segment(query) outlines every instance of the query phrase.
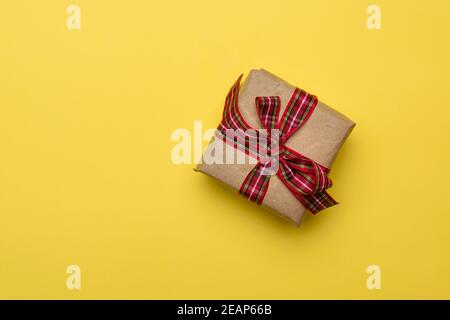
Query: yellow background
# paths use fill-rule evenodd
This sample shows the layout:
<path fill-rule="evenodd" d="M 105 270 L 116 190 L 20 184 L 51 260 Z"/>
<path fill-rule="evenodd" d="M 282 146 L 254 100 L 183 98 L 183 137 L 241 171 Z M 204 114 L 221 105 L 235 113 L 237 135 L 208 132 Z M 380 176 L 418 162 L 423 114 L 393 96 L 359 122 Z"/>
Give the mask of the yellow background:
<path fill-rule="evenodd" d="M 449 57 L 450 3 L 446 1 L 374 1 L 382 10 L 381 31 L 366 29 L 368 1 L 209 1 L 40 0 L 3 2 L 0 14 L 0 298 L 365 298 L 450 298 L 450 219 L 449 208 L 450 68 Z M 358 123 L 335 162 L 331 175 L 335 183 L 330 192 L 341 204 L 306 220 L 300 230 L 234 194 L 206 176 L 192 172 L 193 165 L 174 166 L 170 159 L 172 131 L 178 128 L 193 130 L 193 120 L 203 120 L 204 129 L 215 127 L 219 121 L 225 95 L 238 75 L 262 67 L 311 92 Z M 81 266 L 81 291 L 66 289 L 66 267 L 72 264 Z M 366 289 L 366 267 L 372 264 L 380 265 L 382 290 Z M 73 3 L 81 7 L 81 30 L 66 29 L 67 7 Z"/>

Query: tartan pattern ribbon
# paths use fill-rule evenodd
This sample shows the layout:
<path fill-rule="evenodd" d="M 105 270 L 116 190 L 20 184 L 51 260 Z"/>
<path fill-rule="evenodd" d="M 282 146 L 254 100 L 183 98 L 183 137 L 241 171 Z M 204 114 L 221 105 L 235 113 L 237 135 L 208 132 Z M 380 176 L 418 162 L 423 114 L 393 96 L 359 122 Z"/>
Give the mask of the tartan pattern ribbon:
<path fill-rule="evenodd" d="M 268 189 L 271 176 L 276 174 L 288 189 L 308 210 L 314 214 L 337 203 L 325 190 L 333 185 L 328 175 L 329 169 L 304 156 L 284 144 L 290 136 L 304 125 L 313 112 L 318 102 L 317 97 L 296 87 L 280 119 L 279 116 L 281 105 L 279 96 L 256 97 L 255 102 L 257 112 L 263 129 L 255 130 L 245 121 L 238 108 L 238 98 L 242 74 L 231 88 L 226 98 L 222 120 L 216 132 L 218 138 L 258 160 L 255 166 L 246 177 L 240 188 L 239 193 L 250 200 L 261 205 Z M 249 143 L 255 140 L 259 143 Z M 232 136 L 230 140 L 230 132 L 232 132 Z"/>

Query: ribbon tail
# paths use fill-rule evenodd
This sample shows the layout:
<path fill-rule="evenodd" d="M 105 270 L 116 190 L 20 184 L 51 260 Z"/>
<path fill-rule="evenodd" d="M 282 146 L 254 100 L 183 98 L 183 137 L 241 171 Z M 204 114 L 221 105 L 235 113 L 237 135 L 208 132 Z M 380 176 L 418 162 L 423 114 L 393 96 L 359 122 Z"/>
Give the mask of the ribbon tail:
<path fill-rule="evenodd" d="M 263 200 L 268 189 L 269 184 L 271 176 L 265 173 L 265 166 L 259 162 L 250 172 L 242 184 L 239 193 L 248 199 L 257 203 L 257 204 L 261 204 Z"/>
<path fill-rule="evenodd" d="M 302 195 L 293 193 L 296 197 L 311 213 L 315 214 L 322 210 L 335 205 L 339 203 L 333 199 L 326 191 L 322 191 L 312 194 L 306 195 Z"/>

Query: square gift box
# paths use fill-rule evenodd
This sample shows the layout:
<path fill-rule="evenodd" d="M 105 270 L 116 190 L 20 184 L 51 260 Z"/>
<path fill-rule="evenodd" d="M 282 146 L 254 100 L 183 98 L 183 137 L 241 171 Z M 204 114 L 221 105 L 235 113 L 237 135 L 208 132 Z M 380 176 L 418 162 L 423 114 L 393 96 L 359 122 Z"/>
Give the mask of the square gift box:
<path fill-rule="evenodd" d="M 299 226 L 307 210 L 314 213 L 337 203 L 328 194 L 325 189 L 332 185 L 326 175 L 338 151 L 356 124 L 343 115 L 320 101 L 314 96 L 294 86 L 265 70 L 251 70 L 242 86 L 239 79 L 231 89 L 227 97 L 222 121 L 215 136 L 206 149 L 201 163 L 197 165 L 196 170 L 219 180 L 237 190 L 243 195 L 269 209 Z M 261 175 L 264 165 L 254 157 L 249 157 L 248 149 L 224 142 L 225 129 L 235 129 L 241 125 L 248 128 L 257 129 L 266 129 L 275 128 L 280 129 L 280 141 L 279 150 L 280 164 L 275 175 Z M 219 148 L 221 158 L 225 159 L 225 154 L 231 151 L 248 160 L 243 163 L 220 161 L 205 161 L 205 155 L 218 153 Z"/>

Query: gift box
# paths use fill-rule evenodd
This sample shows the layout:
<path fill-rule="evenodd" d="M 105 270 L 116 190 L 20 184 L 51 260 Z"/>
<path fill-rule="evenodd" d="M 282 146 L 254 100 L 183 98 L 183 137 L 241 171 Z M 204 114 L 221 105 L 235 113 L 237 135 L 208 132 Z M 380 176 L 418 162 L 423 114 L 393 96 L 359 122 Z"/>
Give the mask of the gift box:
<path fill-rule="evenodd" d="M 226 98 L 223 116 L 215 135 L 204 152 L 201 163 L 197 165 L 196 170 L 214 178 L 230 186 L 244 196 L 299 226 L 307 211 L 315 213 L 337 203 L 326 190 L 332 185 L 328 175 L 329 169 L 339 150 L 355 125 L 353 121 L 320 101 L 316 96 L 294 86 L 265 70 L 251 70 L 242 86 L 240 82 L 242 75 L 231 88 Z M 235 135 L 228 139 L 229 133 L 234 130 Z"/>

